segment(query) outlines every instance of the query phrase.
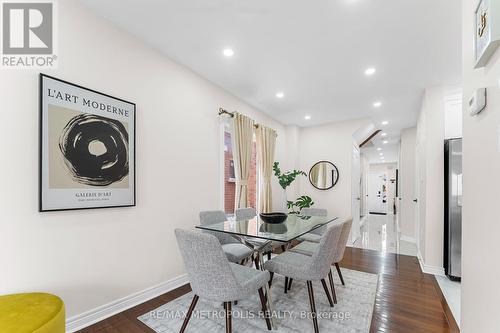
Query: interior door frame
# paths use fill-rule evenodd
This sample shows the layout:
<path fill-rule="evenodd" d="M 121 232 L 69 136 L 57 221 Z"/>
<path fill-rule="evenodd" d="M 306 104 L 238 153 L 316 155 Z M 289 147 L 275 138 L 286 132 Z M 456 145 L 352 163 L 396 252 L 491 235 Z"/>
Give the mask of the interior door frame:
<path fill-rule="evenodd" d="M 351 228 L 351 243 L 353 243 L 361 236 L 360 227 L 361 203 L 360 192 L 356 195 L 354 191 L 360 191 L 361 171 L 361 158 L 360 150 L 356 142 L 353 142 L 351 156 L 351 214 L 353 221 L 353 228 Z M 357 170 L 355 165 L 357 160 Z"/>
<path fill-rule="evenodd" d="M 422 258 L 421 243 L 421 223 L 422 225 L 421 216 L 421 211 L 420 207 L 422 202 L 422 195 L 421 193 L 422 189 L 421 183 L 423 175 L 424 170 L 422 170 L 422 144 L 417 140 L 415 147 L 415 164 L 416 166 L 415 171 L 414 198 L 410 199 L 414 202 L 413 209 L 414 207 L 414 216 L 415 220 L 414 227 L 415 238 L 417 247 L 418 256 Z"/>

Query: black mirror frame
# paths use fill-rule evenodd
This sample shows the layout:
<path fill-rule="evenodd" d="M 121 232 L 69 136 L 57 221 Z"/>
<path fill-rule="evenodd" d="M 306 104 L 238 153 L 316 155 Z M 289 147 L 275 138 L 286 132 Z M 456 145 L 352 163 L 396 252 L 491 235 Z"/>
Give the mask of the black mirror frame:
<path fill-rule="evenodd" d="M 311 185 L 315 188 L 319 190 L 328 190 L 332 188 L 337 184 L 340 177 L 340 174 L 338 169 L 336 166 L 336 165 L 329 161 L 325 160 L 321 160 L 316 163 L 310 168 L 308 178 Z M 311 180 L 311 172 L 314 167 L 321 163 L 327 163 L 333 166 L 333 167 L 337 173 L 338 177 L 336 178 L 331 186 L 327 188 L 320 188 L 315 185 Z"/>

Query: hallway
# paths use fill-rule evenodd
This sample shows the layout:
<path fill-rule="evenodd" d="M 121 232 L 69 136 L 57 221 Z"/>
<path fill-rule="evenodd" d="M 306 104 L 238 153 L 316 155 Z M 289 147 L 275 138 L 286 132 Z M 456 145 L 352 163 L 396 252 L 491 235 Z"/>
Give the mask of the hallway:
<path fill-rule="evenodd" d="M 413 256 L 417 256 L 417 251 L 415 243 L 402 240 L 397 231 L 397 227 L 398 223 L 396 215 L 391 214 L 381 215 L 369 214 L 361 220 L 360 234 L 361 236 L 354 242 L 353 247 L 379 251 L 383 253 L 392 253 Z"/>

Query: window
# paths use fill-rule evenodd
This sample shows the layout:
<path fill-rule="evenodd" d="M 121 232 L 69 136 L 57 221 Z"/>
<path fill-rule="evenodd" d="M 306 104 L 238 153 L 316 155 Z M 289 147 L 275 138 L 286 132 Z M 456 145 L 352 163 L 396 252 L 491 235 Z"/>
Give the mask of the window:
<path fill-rule="evenodd" d="M 224 185 L 224 211 L 228 214 L 233 214 L 235 205 L 235 196 L 236 188 L 235 169 L 233 155 L 232 137 L 229 126 L 224 126 L 224 179 L 223 177 Z M 249 206 L 256 209 L 257 189 L 256 154 L 256 147 L 255 136 L 254 138 L 252 148 L 252 154 L 249 179 L 248 183 L 249 199 Z"/>

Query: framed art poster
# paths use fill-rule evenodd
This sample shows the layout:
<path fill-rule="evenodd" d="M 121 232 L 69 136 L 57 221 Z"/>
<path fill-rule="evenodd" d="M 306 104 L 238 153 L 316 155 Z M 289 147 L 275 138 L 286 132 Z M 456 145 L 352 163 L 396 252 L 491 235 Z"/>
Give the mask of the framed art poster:
<path fill-rule="evenodd" d="M 40 211 L 135 206 L 135 104 L 40 73 Z"/>
<path fill-rule="evenodd" d="M 476 63 L 475 68 L 485 67 L 497 48 L 500 44 L 500 0 L 479 0 L 479 2 L 475 12 L 475 36 L 474 40 L 475 60 Z"/>

